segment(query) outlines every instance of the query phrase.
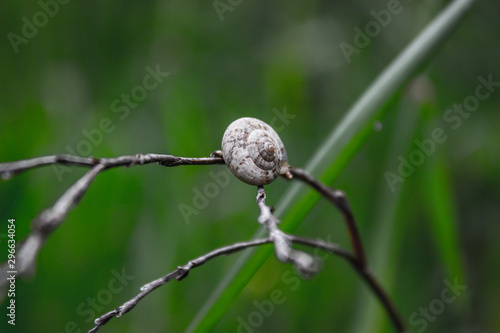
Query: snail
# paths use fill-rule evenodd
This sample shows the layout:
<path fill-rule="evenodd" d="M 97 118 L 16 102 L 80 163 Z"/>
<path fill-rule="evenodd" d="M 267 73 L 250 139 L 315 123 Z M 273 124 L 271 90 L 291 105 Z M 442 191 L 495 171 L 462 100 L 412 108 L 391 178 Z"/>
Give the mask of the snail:
<path fill-rule="evenodd" d="M 222 143 L 222 156 L 226 165 L 229 169 L 237 178 L 250 185 L 266 185 L 272 182 L 280 175 L 284 175 L 291 179 L 286 151 L 282 142 L 278 135 L 271 126 L 260 120 L 255 118 L 246 117 L 235 120 L 228 126 L 223 136 Z"/>

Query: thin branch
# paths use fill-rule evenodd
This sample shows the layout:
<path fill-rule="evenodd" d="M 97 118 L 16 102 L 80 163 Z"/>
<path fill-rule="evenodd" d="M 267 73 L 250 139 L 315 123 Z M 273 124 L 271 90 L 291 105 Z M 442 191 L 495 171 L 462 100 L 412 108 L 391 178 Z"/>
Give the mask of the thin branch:
<path fill-rule="evenodd" d="M 306 183 L 312 187 L 328 200 L 334 204 L 342 213 L 349 233 L 351 243 L 354 252 L 358 260 L 358 264 L 364 267 L 367 265 L 366 257 L 363 245 L 355 219 L 349 204 L 348 199 L 344 192 L 339 190 L 332 190 L 324 184 L 316 179 L 304 170 L 296 167 L 290 167 L 289 170 L 293 177 L 298 179 Z"/>
<path fill-rule="evenodd" d="M 371 290 L 373 291 L 388 315 L 393 325 L 399 333 L 411 332 L 406 327 L 406 325 L 390 297 L 378 281 L 369 268 L 365 266 L 361 266 L 356 256 L 337 245 L 319 240 L 312 240 L 310 239 L 292 235 L 288 235 L 292 242 L 301 244 L 322 249 L 333 254 L 335 254 L 347 260 L 368 285 Z"/>
<path fill-rule="evenodd" d="M 140 154 L 107 158 L 82 157 L 70 155 L 58 155 L 46 156 L 6 163 L 0 163 L 0 176 L 4 179 L 8 179 L 24 171 L 38 167 L 53 164 L 58 164 L 88 167 L 92 168 L 73 185 L 56 201 L 54 205 L 42 211 L 32 222 L 30 234 L 17 246 L 16 266 L 17 270 L 16 278 L 34 271 L 37 256 L 49 237 L 64 221 L 71 208 L 77 205 L 93 181 L 100 172 L 115 167 L 127 167 L 155 163 L 169 167 L 184 165 L 194 165 L 225 164 L 220 152 L 213 152 L 211 157 L 197 158 L 190 158 L 159 154 Z M 4 290 L 8 283 L 7 276 L 7 261 L 0 265 L 0 290 Z"/>
<path fill-rule="evenodd" d="M 301 169 L 290 167 L 290 174 L 307 183 L 337 206 L 343 214 L 348 227 L 355 255 L 334 244 L 308 239 L 287 234 L 281 231 L 277 225 L 280 221 L 272 214 L 272 209 L 265 204 L 266 195 L 262 186 L 258 188 L 257 201 L 260 211 L 259 222 L 264 225 L 270 234 L 269 238 L 247 242 L 238 243 L 218 249 L 191 261 L 167 275 L 143 286 L 137 296 L 116 309 L 96 319 L 96 326 L 88 332 L 95 332 L 112 318 L 120 316 L 134 308 L 141 299 L 160 286 L 174 279 L 181 280 L 186 277 L 191 269 L 197 267 L 218 256 L 233 253 L 249 247 L 274 242 L 276 258 L 281 261 L 293 263 L 297 270 L 307 278 L 318 271 L 318 265 L 310 255 L 292 248 L 290 243 L 297 243 L 323 249 L 347 260 L 370 287 L 382 304 L 399 332 L 406 332 L 405 325 L 389 297 L 367 267 L 366 259 L 357 227 L 346 196 L 343 192 L 330 189 Z M 17 277 L 34 270 L 36 258 L 52 232 L 62 224 L 70 209 L 79 202 L 99 173 L 110 168 L 157 163 L 164 166 L 224 164 L 221 154 L 218 150 L 205 158 L 189 158 L 157 154 L 141 154 L 107 158 L 81 157 L 69 155 L 53 155 L 6 163 L 0 163 L 0 176 L 4 179 L 8 179 L 24 171 L 45 165 L 56 164 L 90 167 L 91 169 L 63 194 L 54 205 L 41 212 L 32 222 L 32 231 L 24 241 L 18 246 Z M 5 288 L 7 266 L 4 262 L 0 268 L 0 288 Z"/>
<path fill-rule="evenodd" d="M 94 322 L 96 326 L 87 332 L 91 333 L 95 333 L 103 326 L 107 324 L 113 317 L 120 317 L 133 309 L 139 302 L 143 298 L 159 287 L 175 279 L 179 281 L 187 277 L 190 270 L 204 264 L 214 258 L 223 255 L 228 255 L 250 247 L 258 246 L 275 242 L 271 237 L 263 239 L 237 243 L 214 250 L 193 260 L 162 277 L 151 282 L 140 288 L 140 293 L 114 310 L 110 311 L 96 319 Z M 370 271 L 366 268 L 360 268 L 358 260 L 353 254 L 336 244 L 326 242 L 287 234 L 285 234 L 287 238 L 290 242 L 304 245 L 324 250 L 347 260 L 355 269 L 358 274 L 364 279 L 380 301 L 387 312 L 397 330 L 402 333 L 407 332 L 405 325 L 398 313 L 394 305 L 387 294 Z"/>
<path fill-rule="evenodd" d="M 80 201 L 92 182 L 96 177 L 105 167 L 103 164 L 97 164 L 82 177 L 63 194 L 56 202 L 53 206 L 44 210 L 32 221 L 31 232 L 24 241 L 17 246 L 16 266 L 17 270 L 16 278 L 34 270 L 36 258 L 52 232 L 60 226 L 63 222 L 70 209 Z M 6 288 L 8 282 L 7 277 L 7 261 L 0 266 L 0 289 Z"/>
<path fill-rule="evenodd" d="M 405 322 L 402 318 L 396 306 L 388 294 L 381 285 L 369 268 L 367 267 L 362 268 L 362 267 L 353 265 L 360 275 L 363 278 L 370 288 L 373 291 L 388 315 L 393 325 L 398 332 L 403 333 L 409 333 L 411 332 L 407 327 Z"/>
<path fill-rule="evenodd" d="M 267 238 L 244 242 L 240 242 L 214 250 L 195 259 L 191 260 L 184 266 L 180 266 L 175 270 L 162 277 L 155 280 L 145 285 L 140 288 L 140 293 L 131 299 L 115 309 L 97 318 L 94 322 L 96 326 L 87 332 L 91 333 L 95 333 L 103 326 L 107 324 L 112 318 L 119 317 L 133 309 L 139 302 L 143 298 L 159 287 L 175 279 L 179 281 L 187 277 L 191 269 L 201 266 L 213 258 L 223 255 L 228 255 L 250 247 L 258 246 L 271 243 L 276 243 L 272 236 Z M 320 248 L 344 258 L 350 261 L 356 261 L 356 258 L 350 253 L 338 245 L 321 241 L 286 234 L 282 232 L 290 241 L 309 246 Z"/>
<path fill-rule="evenodd" d="M 286 263 L 292 263 L 300 275 L 305 278 L 309 278 L 316 274 L 320 269 L 319 265 L 311 255 L 307 253 L 295 250 L 291 246 L 292 243 L 288 235 L 279 229 L 278 225 L 280 222 L 272 213 L 272 208 L 265 204 L 266 196 L 263 186 L 259 186 L 258 188 L 256 200 L 260 210 L 260 215 L 258 218 L 258 222 L 266 228 L 274 244 L 276 258 L 281 262 Z"/>
<path fill-rule="evenodd" d="M 343 191 L 331 189 L 324 184 L 313 177 L 304 170 L 296 167 L 290 167 L 289 170 L 293 177 L 305 182 L 312 187 L 337 207 L 343 215 L 349 232 L 351 244 L 354 251 L 354 255 L 334 245 L 325 242 L 315 241 L 291 235 L 287 235 L 292 241 L 306 245 L 318 247 L 341 256 L 349 262 L 360 276 L 364 279 L 379 300 L 389 316 L 393 324 L 397 331 L 402 333 L 409 332 L 404 321 L 398 312 L 396 306 L 369 269 L 362 241 L 351 209 L 346 195 Z"/>
<path fill-rule="evenodd" d="M 257 246 L 273 242 L 272 238 L 262 239 L 237 243 L 217 249 L 188 262 L 185 266 L 180 266 L 172 272 L 141 287 L 138 295 L 123 304 L 117 308 L 101 316 L 93 322 L 97 325 L 87 332 L 91 333 L 96 332 L 114 317 L 120 317 L 134 308 L 139 302 L 143 298 L 157 288 L 175 279 L 179 281 L 187 277 L 191 269 L 195 268 L 218 256 L 231 254 L 253 246 Z"/>
<path fill-rule="evenodd" d="M 213 152 L 211 157 L 195 158 L 178 157 L 178 156 L 151 153 L 145 154 L 128 155 L 111 158 L 107 158 L 83 157 L 64 154 L 45 156 L 11 162 L 0 163 L 0 175 L 2 179 L 7 180 L 20 173 L 27 170 L 42 166 L 56 164 L 75 166 L 92 167 L 98 164 L 104 165 L 106 169 L 117 167 L 129 167 L 135 165 L 141 165 L 153 163 L 157 163 L 161 165 L 169 167 L 183 165 L 197 165 L 220 164 L 224 164 L 224 160 L 218 152 Z"/>

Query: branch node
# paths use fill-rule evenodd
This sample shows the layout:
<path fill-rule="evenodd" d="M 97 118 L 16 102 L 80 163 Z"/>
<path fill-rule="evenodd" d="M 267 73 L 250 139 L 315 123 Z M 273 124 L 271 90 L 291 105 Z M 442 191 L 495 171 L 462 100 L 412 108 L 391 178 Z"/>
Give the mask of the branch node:
<path fill-rule="evenodd" d="M 179 282 L 180 281 L 187 277 L 190 271 L 191 266 L 189 262 L 188 265 L 185 266 L 178 266 L 178 274 L 176 278 Z M 187 266 L 187 268 L 185 267 Z"/>
<path fill-rule="evenodd" d="M 210 155 L 210 157 L 219 158 L 223 158 L 223 155 L 221 150 L 219 150 L 212 152 Z"/>

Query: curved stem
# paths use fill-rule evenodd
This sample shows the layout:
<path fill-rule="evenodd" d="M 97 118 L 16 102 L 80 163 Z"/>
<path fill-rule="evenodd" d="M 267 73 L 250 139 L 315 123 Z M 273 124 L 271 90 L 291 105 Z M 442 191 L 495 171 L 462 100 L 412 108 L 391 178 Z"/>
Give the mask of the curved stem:
<path fill-rule="evenodd" d="M 364 280 L 375 294 L 384 308 L 398 332 L 402 333 L 409 332 L 404 321 L 398 312 L 396 306 L 369 269 L 363 245 L 357 225 L 346 195 L 343 191 L 331 189 L 308 173 L 304 170 L 296 167 L 290 167 L 289 171 L 292 176 L 308 184 L 337 207 L 343 215 L 349 234 L 351 243 L 354 253 L 354 255 L 346 251 L 339 253 L 337 248 L 335 253 L 347 260 Z M 331 244 L 320 242 L 311 243 L 310 240 L 290 235 L 292 241 L 312 246 L 316 246 L 332 253 Z"/>
<path fill-rule="evenodd" d="M 159 287 L 173 280 L 180 281 L 188 276 L 191 269 L 198 267 L 215 258 L 222 255 L 228 255 L 250 247 L 259 246 L 275 242 L 271 236 L 267 238 L 237 243 L 214 250 L 195 259 L 191 260 L 183 266 L 180 266 L 175 270 L 162 277 L 150 282 L 140 288 L 140 293 L 120 306 L 106 313 L 95 320 L 95 327 L 89 330 L 89 333 L 95 333 L 103 326 L 107 324 L 112 318 L 121 316 L 130 311 L 146 296 Z M 345 259 L 354 267 L 356 271 L 367 283 L 370 288 L 377 296 L 389 315 L 394 325 L 400 333 L 409 332 L 405 329 L 405 325 L 398 313 L 394 305 L 387 294 L 371 272 L 367 268 L 362 269 L 358 264 L 358 260 L 354 255 L 337 244 L 286 234 L 286 237 L 293 243 L 300 244 L 324 250 Z"/>
<path fill-rule="evenodd" d="M 393 301 L 367 266 L 361 267 L 359 261 L 356 256 L 355 256 L 338 245 L 322 241 L 305 238 L 292 235 L 288 235 L 292 242 L 322 249 L 343 258 L 348 261 L 367 284 L 372 291 L 373 291 L 388 315 L 393 325 L 399 333 L 409 332 L 404 321 L 398 311 Z"/>
<path fill-rule="evenodd" d="M 358 261 L 358 263 L 361 267 L 365 267 L 367 264 L 366 257 L 363 245 L 356 222 L 346 195 L 343 191 L 331 189 L 316 179 L 304 170 L 296 167 L 291 166 L 289 170 L 293 177 L 298 179 L 306 183 L 312 187 L 324 197 L 334 204 L 341 212 L 344 218 L 349 234 L 352 247 Z"/>

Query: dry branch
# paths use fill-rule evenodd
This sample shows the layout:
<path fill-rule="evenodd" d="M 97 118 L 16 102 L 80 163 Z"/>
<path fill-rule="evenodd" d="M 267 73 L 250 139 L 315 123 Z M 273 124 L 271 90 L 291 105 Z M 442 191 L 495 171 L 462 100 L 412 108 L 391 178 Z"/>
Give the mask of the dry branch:
<path fill-rule="evenodd" d="M 218 256 L 230 254 L 244 249 L 269 243 L 274 244 L 276 258 L 282 262 L 292 263 L 298 272 L 304 277 L 308 277 L 318 272 L 319 265 L 310 254 L 292 248 L 292 242 L 325 250 L 347 260 L 368 285 L 380 301 L 398 332 L 407 332 L 405 325 L 388 295 L 383 289 L 369 269 L 357 226 L 347 198 L 342 191 L 332 190 L 301 169 L 290 166 L 290 175 L 305 182 L 336 206 L 343 214 L 351 240 L 354 254 L 335 244 L 296 236 L 284 233 L 278 226 L 280 222 L 272 213 L 273 209 L 265 204 L 266 196 L 263 186 L 258 186 L 257 201 L 260 212 L 258 220 L 270 234 L 269 238 L 238 243 L 217 249 L 193 260 L 166 275 L 143 286 L 139 294 L 119 307 L 96 319 L 94 327 L 88 332 L 95 332 L 114 317 L 119 317 L 134 308 L 140 300 L 157 288 L 174 279 L 183 280 L 191 270 Z M 158 154 L 141 154 L 107 158 L 81 157 L 69 155 L 53 155 L 0 164 L 0 177 L 6 180 L 22 172 L 37 167 L 54 164 L 88 167 L 91 169 L 73 185 L 50 207 L 44 210 L 32 221 L 31 232 L 17 247 L 17 278 L 35 270 L 36 258 L 49 237 L 63 222 L 71 208 L 77 205 L 99 173 L 105 170 L 116 167 L 127 167 L 155 163 L 165 166 L 225 164 L 220 152 L 216 150 L 210 157 L 200 158 L 189 158 Z M 7 263 L 3 263 L 0 269 L 0 288 L 6 288 Z"/>
<path fill-rule="evenodd" d="M 122 156 L 111 158 L 82 157 L 64 154 L 39 157 L 6 163 L 0 163 L 0 177 L 6 180 L 22 172 L 38 167 L 54 164 L 88 167 L 92 168 L 73 185 L 56 201 L 54 205 L 44 210 L 32 221 L 30 234 L 16 247 L 16 258 L 17 278 L 34 272 L 37 257 L 49 237 L 64 221 L 71 208 L 77 204 L 87 191 L 90 185 L 99 173 L 110 168 L 125 167 L 155 163 L 168 167 L 184 165 L 195 165 L 224 164 L 222 157 L 216 152 L 209 157 L 199 158 L 190 158 L 159 154 L 141 154 Z M 7 261 L 0 266 L 0 288 L 2 294 L 8 283 L 7 276 Z"/>

